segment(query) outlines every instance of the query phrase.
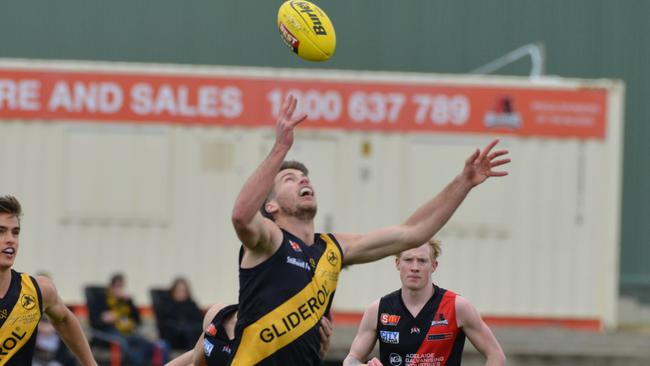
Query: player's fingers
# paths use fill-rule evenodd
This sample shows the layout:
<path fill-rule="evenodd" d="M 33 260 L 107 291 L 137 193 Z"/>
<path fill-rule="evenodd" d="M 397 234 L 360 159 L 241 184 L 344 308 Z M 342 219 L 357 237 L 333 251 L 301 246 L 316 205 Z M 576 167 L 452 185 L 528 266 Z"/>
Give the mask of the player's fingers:
<path fill-rule="evenodd" d="M 491 160 L 497 157 L 505 155 L 509 153 L 509 151 L 507 150 L 500 150 L 493 152 L 488 155 L 488 159 Z"/>
<path fill-rule="evenodd" d="M 308 116 L 306 115 L 308 114 L 304 113 L 299 116 L 295 118 L 291 121 L 291 127 L 294 127 L 306 120 Z"/>
<path fill-rule="evenodd" d="M 466 164 L 471 164 L 476 160 L 479 155 L 479 150 L 478 147 L 468 159 L 467 157 Z"/>
<path fill-rule="evenodd" d="M 287 117 L 287 118 L 291 118 L 296 109 L 297 103 L 297 98 L 292 95 L 288 110 Z"/>
<path fill-rule="evenodd" d="M 490 167 L 492 168 L 506 164 L 510 163 L 511 161 L 511 159 L 499 159 L 501 160 L 497 160 L 490 163 Z"/>
<path fill-rule="evenodd" d="M 332 333 L 332 326 L 331 322 L 327 317 L 323 317 L 322 319 L 321 317 L 321 328 L 329 337 Z"/>
<path fill-rule="evenodd" d="M 497 172 L 492 172 L 491 171 L 490 176 L 496 177 L 500 177 L 508 175 L 508 172 L 503 171 L 499 171 Z"/>
<path fill-rule="evenodd" d="M 489 153 L 499 141 L 499 139 L 495 139 L 486 146 L 480 155 L 479 158 L 482 158 L 488 155 Z"/>
<path fill-rule="evenodd" d="M 280 111 L 279 118 L 284 119 L 282 118 L 286 118 L 288 109 L 291 103 L 291 101 L 293 97 L 291 94 L 289 94 L 284 98 Z"/>

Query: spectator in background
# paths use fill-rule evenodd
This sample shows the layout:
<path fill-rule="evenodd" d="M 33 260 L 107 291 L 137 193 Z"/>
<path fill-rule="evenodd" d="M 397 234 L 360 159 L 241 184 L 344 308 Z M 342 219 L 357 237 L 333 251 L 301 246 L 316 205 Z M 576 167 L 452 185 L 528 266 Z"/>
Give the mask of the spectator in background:
<path fill-rule="evenodd" d="M 127 364 L 135 366 L 145 365 L 150 363 L 157 364 L 166 360 L 166 351 L 165 347 L 150 341 L 137 332 L 141 323 L 139 311 L 125 289 L 125 279 L 123 274 L 114 274 L 110 280 L 110 285 L 106 292 L 106 296 L 101 303 L 93 305 L 100 309 L 98 313 L 101 319 L 96 319 L 95 324 L 100 324 L 100 328 L 96 330 L 104 338 L 119 343 L 124 360 Z M 158 362 L 151 362 L 156 354 L 154 350 L 158 352 Z"/>
<path fill-rule="evenodd" d="M 158 319 L 161 336 L 172 349 L 180 349 L 185 350 L 193 347 L 197 339 L 201 334 L 203 313 L 196 303 L 193 299 L 189 285 L 185 278 L 179 277 L 173 281 L 171 286 L 168 291 L 168 301 L 165 302 Z"/>

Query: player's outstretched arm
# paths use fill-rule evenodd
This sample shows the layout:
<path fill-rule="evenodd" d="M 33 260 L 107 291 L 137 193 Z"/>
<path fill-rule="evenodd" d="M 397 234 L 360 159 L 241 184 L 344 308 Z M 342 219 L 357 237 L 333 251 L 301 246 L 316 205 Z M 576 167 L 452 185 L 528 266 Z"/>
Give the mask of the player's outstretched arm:
<path fill-rule="evenodd" d="M 509 163 L 511 159 L 502 159 L 501 156 L 508 154 L 508 150 L 500 150 L 492 152 L 499 140 L 494 140 L 481 151 L 477 149 L 465 162 L 462 172 L 457 176 L 439 193 L 432 199 L 419 208 L 401 225 L 379 229 L 363 235 L 338 233 L 336 235 L 345 253 L 344 260 L 346 265 L 373 261 L 422 245 L 439 231 L 450 218 L 463 201 L 472 188 L 480 184 L 490 177 L 500 177 L 508 174 L 504 171 L 496 171 L 492 169 Z"/>
<path fill-rule="evenodd" d="M 84 333 L 78 320 L 75 316 L 63 303 L 52 281 L 46 277 L 41 276 L 37 276 L 36 279 L 42 294 L 44 312 L 49 318 L 51 322 L 64 342 L 83 366 L 96 366 L 97 364 L 92 355 L 90 347 Z"/>
<path fill-rule="evenodd" d="M 192 349 L 171 360 L 167 363 L 166 362 L 165 366 L 187 366 L 192 365 L 192 360 L 194 352 L 194 349 Z"/>
<path fill-rule="evenodd" d="M 270 153 L 246 181 L 235 202 L 232 213 L 232 223 L 240 240 L 247 249 L 267 250 L 263 247 L 273 246 L 272 235 L 280 235 L 279 229 L 269 220 L 264 218 L 259 211 L 265 200 L 271 191 L 275 177 L 293 143 L 293 130 L 300 123 L 305 120 L 307 116 L 303 114 L 294 116 L 298 100 L 290 94 L 283 103 L 276 126 L 276 141 Z"/>
<path fill-rule="evenodd" d="M 377 300 L 368 307 L 365 311 L 358 329 L 357 334 L 354 339 L 349 352 L 343 363 L 343 366 L 348 366 L 367 365 L 360 360 L 367 360 L 375 345 L 377 339 L 376 334 L 376 325 L 378 314 L 379 300 Z M 381 364 L 376 358 L 366 364 L 376 366 Z"/>
<path fill-rule="evenodd" d="M 466 299 L 460 296 L 456 296 L 456 309 L 458 326 L 462 328 L 467 337 L 474 346 L 486 359 L 485 366 L 502 366 L 506 365 L 506 357 L 501 347 L 496 338 L 490 329 L 480 316 L 475 307 Z"/>

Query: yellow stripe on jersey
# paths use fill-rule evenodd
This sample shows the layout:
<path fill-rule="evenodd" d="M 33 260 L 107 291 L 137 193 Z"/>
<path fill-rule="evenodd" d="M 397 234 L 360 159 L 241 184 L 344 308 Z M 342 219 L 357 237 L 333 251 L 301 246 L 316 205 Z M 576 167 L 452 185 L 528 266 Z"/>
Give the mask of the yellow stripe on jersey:
<path fill-rule="evenodd" d="M 21 291 L 15 305 L 0 329 L 0 365 L 4 365 L 7 362 L 29 341 L 39 322 L 41 317 L 41 312 L 37 290 L 28 274 L 23 273 L 21 276 Z"/>
<path fill-rule="evenodd" d="M 276 308 L 245 328 L 236 354 L 231 364 L 233 366 L 247 366 L 257 364 L 277 351 L 291 343 L 320 322 L 329 304 L 332 295 L 336 288 L 342 263 L 342 256 L 337 246 L 328 235 L 320 234 L 321 238 L 326 242 L 326 248 L 317 265 L 311 282 L 298 293 Z"/>

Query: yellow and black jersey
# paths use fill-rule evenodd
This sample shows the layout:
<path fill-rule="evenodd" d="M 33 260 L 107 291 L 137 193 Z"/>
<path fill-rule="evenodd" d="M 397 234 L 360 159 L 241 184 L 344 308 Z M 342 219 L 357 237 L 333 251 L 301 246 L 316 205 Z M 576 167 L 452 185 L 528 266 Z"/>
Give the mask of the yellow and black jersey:
<path fill-rule="evenodd" d="M 240 267 L 239 274 L 240 285 L 238 322 L 236 328 L 236 345 L 231 361 L 232 366 L 269 365 L 299 365 L 304 366 L 321 365 L 319 328 L 320 319 L 329 312 L 342 264 L 343 256 L 341 248 L 332 234 L 316 234 L 312 245 L 307 245 L 289 232 L 283 230 L 283 240 L 278 250 L 266 261 L 252 268 L 246 269 Z M 243 253 L 243 248 L 240 252 L 240 263 Z"/>
<path fill-rule="evenodd" d="M 0 301 L 0 365 L 31 365 L 33 356 L 38 324 L 43 313 L 41 292 L 36 280 L 32 277 L 25 273 L 21 273 L 11 270 L 11 281 L 8 291 Z"/>
<path fill-rule="evenodd" d="M 224 324 L 228 318 L 232 316 L 238 309 L 238 304 L 226 306 L 215 315 L 207 329 L 204 332 L 203 349 L 207 366 L 223 366 L 227 365 L 232 353 L 232 348 L 234 340 L 229 339 L 227 332 L 224 326 Z"/>

